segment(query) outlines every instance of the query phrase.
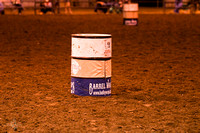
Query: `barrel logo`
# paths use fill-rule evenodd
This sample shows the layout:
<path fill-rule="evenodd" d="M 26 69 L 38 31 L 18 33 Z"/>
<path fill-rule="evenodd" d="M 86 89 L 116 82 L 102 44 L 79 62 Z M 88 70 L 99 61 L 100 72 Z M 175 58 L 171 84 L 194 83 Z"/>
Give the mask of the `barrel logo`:
<path fill-rule="evenodd" d="M 104 55 L 106 56 L 110 56 L 111 52 L 111 42 L 109 40 L 107 43 L 107 40 L 103 40 L 105 41 L 105 48 Z"/>
<path fill-rule="evenodd" d="M 133 20 L 125 20 L 125 25 L 137 25 L 137 20 L 131 19 Z"/>
<path fill-rule="evenodd" d="M 72 65 L 71 70 L 72 74 L 77 74 L 80 69 L 81 71 L 81 66 L 79 65 L 77 61 L 73 60 L 72 61 Z"/>

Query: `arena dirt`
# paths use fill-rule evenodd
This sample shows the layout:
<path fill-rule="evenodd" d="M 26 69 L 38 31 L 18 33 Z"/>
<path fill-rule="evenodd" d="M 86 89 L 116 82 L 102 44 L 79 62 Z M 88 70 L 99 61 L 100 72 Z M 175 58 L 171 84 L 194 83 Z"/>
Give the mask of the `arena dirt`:
<path fill-rule="evenodd" d="M 139 15 L 139 26 L 126 26 L 122 25 L 123 21 L 122 15 L 100 15 L 69 15 L 23 16 L 12 15 L 0 16 L 0 132 L 77 132 L 111 132 L 115 133 L 128 132 L 181 132 L 196 133 L 200 132 L 200 22 L 200 15 Z M 112 33 L 112 39 L 113 54 L 112 61 L 112 96 L 108 97 L 83 97 L 70 94 L 70 73 L 71 33 Z"/>

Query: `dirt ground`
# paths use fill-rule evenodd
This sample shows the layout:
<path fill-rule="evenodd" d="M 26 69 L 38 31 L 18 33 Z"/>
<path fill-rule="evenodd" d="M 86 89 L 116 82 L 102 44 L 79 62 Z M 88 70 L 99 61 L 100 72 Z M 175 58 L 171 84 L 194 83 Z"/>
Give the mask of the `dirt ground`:
<path fill-rule="evenodd" d="M 12 15 L 0 16 L 0 132 L 39 132 L 67 132 L 71 133 L 98 132 L 122 133 L 153 132 L 175 132 L 200 133 L 200 22 L 200 15 L 139 15 L 139 26 L 126 26 L 122 25 L 123 21 L 122 15 L 113 14 L 107 15 L 100 14 L 98 15 L 51 15 L 37 16 L 31 15 L 23 16 Z M 112 34 L 112 45 L 113 49 L 112 68 L 112 95 L 108 97 L 90 97 L 73 95 L 70 93 L 71 71 L 70 59 L 71 49 L 71 33 L 108 33 Z"/>

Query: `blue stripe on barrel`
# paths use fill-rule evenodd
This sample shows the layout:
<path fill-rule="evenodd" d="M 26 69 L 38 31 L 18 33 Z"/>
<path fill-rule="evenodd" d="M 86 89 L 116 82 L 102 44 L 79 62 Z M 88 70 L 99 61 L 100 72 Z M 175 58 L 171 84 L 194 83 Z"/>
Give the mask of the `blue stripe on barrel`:
<path fill-rule="evenodd" d="M 74 94 L 82 96 L 110 96 L 111 94 L 111 78 L 83 78 L 71 77 L 71 93 Z"/>
<path fill-rule="evenodd" d="M 138 19 L 134 18 L 130 19 L 126 18 L 123 19 L 123 24 L 126 25 L 133 25 L 137 26 L 138 24 Z"/>

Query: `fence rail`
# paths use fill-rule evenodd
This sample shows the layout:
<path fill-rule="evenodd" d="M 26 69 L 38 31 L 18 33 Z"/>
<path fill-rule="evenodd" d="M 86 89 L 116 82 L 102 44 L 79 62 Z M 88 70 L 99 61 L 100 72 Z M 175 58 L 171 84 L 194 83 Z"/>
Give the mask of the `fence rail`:
<path fill-rule="evenodd" d="M 200 0 L 197 1 L 193 0 L 183 0 L 183 5 L 181 9 L 187 10 L 191 13 L 189 14 L 195 14 L 196 10 L 198 10 L 196 6 L 199 4 L 200 4 Z M 175 0 L 163 0 L 163 12 L 166 13 L 166 10 L 169 9 L 174 9 L 175 7 Z"/>
<path fill-rule="evenodd" d="M 175 0 L 132 0 L 139 3 L 139 6 L 143 4 L 153 3 L 158 5 L 156 6 L 159 7 L 160 7 L 161 4 L 163 8 L 163 12 L 165 13 L 167 9 L 171 9 L 175 8 Z M 71 0 L 71 8 L 74 9 L 79 9 L 83 8 L 90 9 L 94 9 L 94 8 L 96 4 L 96 0 Z M 30 9 L 34 10 L 34 13 L 37 14 L 37 11 L 41 9 L 40 4 L 46 0 L 23 0 L 22 3 L 22 7 L 25 9 Z M 55 12 L 60 13 L 61 10 L 64 10 L 65 6 L 64 5 L 64 0 L 49 0 L 52 2 L 54 14 Z M 18 9 L 12 4 L 11 0 L 2 0 L 4 3 L 5 9 L 12 9 L 10 10 Z M 192 0 L 183 0 L 183 5 L 185 5 L 190 1 L 194 1 Z M 59 5 L 57 6 L 55 6 L 56 1 L 57 2 L 59 2 Z M 110 1 L 108 0 L 103 0 L 106 1 Z"/>
<path fill-rule="evenodd" d="M 71 0 L 71 7 L 78 7 L 87 8 L 94 7 L 96 2 L 96 0 Z M 37 3 L 44 2 L 44 0 L 21 0 L 22 6 L 25 8 L 31 8 L 31 7 L 33 8 L 36 2 Z M 149 4 L 153 3 L 157 4 L 161 4 L 163 0 L 137 0 L 134 2 L 138 2 L 140 4 Z M 7 7 L 12 7 L 12 5 L 13 5 L 11 0 L 2 0 L 6 8 Z M 49 0 L 53 3 L 55 3 L 57 1 L 60 3 L 64 3 L 64 0 Z M 103 1 L 107 2 L 105 1 L 111 1 L 109 0 L 103 0 Z"/>

